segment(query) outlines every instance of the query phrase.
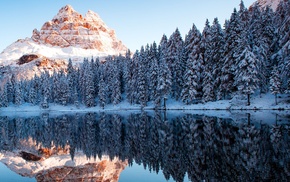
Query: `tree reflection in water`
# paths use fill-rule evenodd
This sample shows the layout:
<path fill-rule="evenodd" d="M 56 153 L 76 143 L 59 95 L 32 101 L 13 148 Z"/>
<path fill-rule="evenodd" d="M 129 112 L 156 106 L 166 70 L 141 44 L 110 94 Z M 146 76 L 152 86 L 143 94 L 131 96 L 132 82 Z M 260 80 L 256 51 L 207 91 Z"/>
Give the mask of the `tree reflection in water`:
<path fill-rule="evenodd" d="M 172 178 L 176 181 L 183 181 L 186 172 L 191 181 L 211 180 L 216 181 L 264 181 L 271 180 L 287 181 L 290 176 L 290 156 L 289 125 L 252 124 L 249 117 L 248 122 L 238 122 L 228 119 L 188 114 L 176 117 L 168 116 L 162 113 L 149 114 L 145 112 L 126 115 L 99 113 L 89 113 L 51 117 L 47 114 L 38 117 L 24 118 L 19 118 L 0 117 L 0 149 L 10 151 L 16 148 L 24 140 L 32 139 L 42 147 L 49 148 L 53 145 L 60 147 L 70 146 L 70 153 L 73 160 L 76 151 L 81 150 L 89 157 L 99 158 L 103 155 L 108 155 L 112 160 L 115 156 L 122 160 L 127 160 L 132 165 L 134 160 L 137 164 L 142 164 L 145 168 L 158 173 L 161 169 L 166 179 Z"/>

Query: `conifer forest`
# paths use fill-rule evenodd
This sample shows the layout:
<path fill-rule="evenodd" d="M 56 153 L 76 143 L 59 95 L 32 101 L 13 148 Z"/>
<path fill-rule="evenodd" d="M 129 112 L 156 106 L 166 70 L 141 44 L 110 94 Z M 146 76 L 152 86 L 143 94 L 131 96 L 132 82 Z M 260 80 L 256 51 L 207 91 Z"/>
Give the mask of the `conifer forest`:
<path fill-rule="evenodd" d="M 168 37 L 164 34 L 159 43 L 154 42 L 143 46 L 132 54 L 129 49 L 126 55 L 114 56 L 109 56 L 105 58 L 85 58 L 82 64 L 76 66 L 70 58 L 67 69 L 51 72 L 46 71 L 30 80 L 17 80 L 13 74 L 0 91 L 0 107 L 6 107 L 12 104 L 17 105 L 28 103 L 46 108 L 52 103 L 63 105 L 84 105 L 88 107 L 99 106 L 103 108 L 109 104 L 116 105 L 123 101 L 133 104 L 137 104 L 144 108 L 150 103 L 158 110 L 162 107 L 168 97 L 187 104 L 205 103 L 211 101 L 230 99 L 237 95 L 242 95 L 248 100 L 247 104 L 251 105 L 251 96 L 255 93 L 263 94 L 269 92 L 275 95 L 290 92 L 290 1 L 285 1 L 280 4 L 275 12 L 268 8 L 262 9 L 256 5 L 246 9 L 242 1 L 238 10 L 234 9 L 229 19 L 222 26 L 217 17 L 212 23 L 206 20 L 203 32 L 199 31 L 194 24 L 183 39 L 178 28 Z"/>

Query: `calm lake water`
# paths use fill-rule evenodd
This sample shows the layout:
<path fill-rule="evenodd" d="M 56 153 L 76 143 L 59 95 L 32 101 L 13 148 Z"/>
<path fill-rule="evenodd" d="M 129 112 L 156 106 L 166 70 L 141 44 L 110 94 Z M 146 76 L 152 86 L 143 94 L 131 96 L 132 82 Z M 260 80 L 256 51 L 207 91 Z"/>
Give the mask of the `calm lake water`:
<path fill-rule="evenodd" d="M 50 169 L 40 170 L 40 163 L 44 163 L 49 159 L 34 160 L 30 159 L 19 153 L 24 152 L 38 156 L 44 156 L 39 153 L 39 149 L 51 149 L 55 147 L 63 151 L 52 154 L 48 157 L 68 155 L 71 161 L 75 161 L 80 153 L 84 155 L 89 159 L 106 157 L 119 160 L 121 165 L 126 163 L 124 170 L 116 174 L 120 181 L 202 181 L 286 181 L 290 179 L 290 116 L 286 111 L 280 112 L 269 111 L 247 112 L 204 111 L 200 112 L 196 111 L 157 112 L 146 112 L 73 113 L 46 113 L 31 115 L 24 113 L 19 113 L 15 115 L 11 113 L 0 113 L 0 168 L 0 181 L 48 181 L 53 179 L 53 175 L 46 175 L 54 172 L 54 176 L 61 176 L 65 179 L 71 179 L 76 176 L 84 180 L 88 180 L 93 178 L 82 171 L 88 170 L 76 165 L 69 170 L 77 171 L 64 174 L 64 166 L 57 166 Z M 38 172 L 27 177 L 24 171 L 32 165 L 34 166 L 29 173 Z M 20 158 L 22 162 L 12 162 L 16 157 Z M 107 171 L 98 168 L 99 175 Z M 61 156 L 58 163 L 61 163 Z"/>

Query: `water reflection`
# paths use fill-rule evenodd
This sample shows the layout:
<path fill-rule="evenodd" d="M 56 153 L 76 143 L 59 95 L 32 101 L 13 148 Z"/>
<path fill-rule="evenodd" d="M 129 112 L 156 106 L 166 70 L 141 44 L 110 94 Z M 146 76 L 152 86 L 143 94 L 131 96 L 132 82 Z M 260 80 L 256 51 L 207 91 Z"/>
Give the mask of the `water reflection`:
<path fill-rule="evenodd" d="M 234 119 L 213 117 L 191 114 L 173 115 L 162 113 L 148 113 L 144 112 L 125 115 L 100 113 L 72 114 L 53 116 L 46 114 L 36 117 L 14 117 L 0 116 L 0 151 L 12 151 L 20 148 L 24 141 L 33 141 L 36 149 L 50 149 L 54 147 L 63 149 L 67 148 L 71 158 L 75 160 L 77 151 L 82 151 L 88 157 L 94 159 L 101 159 L 104 155 L 113 160 L 127 161 L 131 166 L 135 160 L 136 164 L 141 164 L 147 169 L 156 172 L 162 171 L 166 180 L 172 178 L 176 181 L 183 181 L 186 174 L 191 181 L 207 180 L 212 181 L 264 181 L 271 180 L 287 181 L 290 176 L 290 152 L 289 123 L 279 124 L 268 124 L 261 122 L 253 122 L 250 114 L 245 115 L 245 121 L 238 121 Z"/>

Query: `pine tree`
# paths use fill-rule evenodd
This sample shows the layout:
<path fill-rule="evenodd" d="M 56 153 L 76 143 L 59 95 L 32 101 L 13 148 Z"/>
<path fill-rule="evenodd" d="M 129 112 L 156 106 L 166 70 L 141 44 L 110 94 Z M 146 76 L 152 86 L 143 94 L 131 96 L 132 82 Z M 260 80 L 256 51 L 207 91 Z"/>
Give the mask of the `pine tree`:
<path fill-rule="evenodd" d="M 197 99 L 198 91 L 198 85 L 199 79 L 198 77 L 199 73 L 198 66 L 199 68 L 198 61 L 198 54 L 194 54 L 194 52 L 193 51 L 191 55 L 190 53 L 189 60 L 188 58 L 186 69 L 187 67 L 184 77 L 184 84 L 183 89 L 181 95 L 183 103 L 190 104 L 196 101 Z"/>
<path fill-rule="evenodd" d="M 187 46 L 192 48 L 190 49 L 186 49 L 190 50 L 187 61 L 186 68 L 183 78 L 184 82 L 183 89 L 181 93 L 181 100 L 187 104 L 190 104 L 197 101 L 199 96 L 201 96 L 200 90 L 201 80 L 202 64 L 203 60 L 200 48 L 201 44 L 201 35 L 197 28 L 194 25 L 188 35 L 191 35 L 189 39 L 193 41 Z"/>
<path fill-rule="evenodd" d="M 35 88 L 35 84 L 34 81 L 35 83 L 34 79 L 33 79 L 30 84 L 30 88 L 28 94 L 29 94 L 28 98 L 28 102 L 34 104 L 32 105 L 36 105 L 37 101 L 37 92 Z"/>
<path fill-rule="evenodd" d="M 106 85 L 104 79 L 104 72 L 103 74 L 104 69 L 104 65 L 101 65 L 100 68 L 100 73 L 99 88 L 98 96 L 99 98 L 99 103 L 100 107 L 104 109 L 104 107 L 106 104 L 106 98 L 107 100 L 106 91 L 107 93 Z"/>
<path fill-rule="evenodd" d="M 264 36 L 264 31 L 266 28 L 266 24 L 262 24 L 267 22 L 262 20 L 263 16 L 259 6 L 256 5 L 252 7 L 251 16 L 249 24 L 248 33 L 246 34 L 241 34 L 247 36 L 248 40 L 248 44 L 252 49 L 251 51 L 253 52 L 259 61 L 260 62 L 257 62 L 260 84 L 259 82 L 260 91 L 261 93 L 265 93 L 267 91 L 268 87 L 268 81 L 267 79 L 269 74 L 267 70 L 268 64 L 269 66 L 269 61 L 267 57 L 267 52 L 268 54 L 270 45 L 267 44 L 267 41 Z"/>
<path fill-rule="evenodd" d="M 133 91 L 134 79 L 133 81 L 134 75 L 134 65 L 133 60 L 130 58 L 131 54 L 129 49 L 126 54 L 125 63 L 126 61 L 125 69 L 126 91 L 126 98 L 130 104 L 133 104 Z"/>
<path fill-rule="evenodd" d="M 215 18 L 211 27 L 212 37 L 211 44 L 212 44 L 211 48 L 212 46 L 212 73 L 214 81 L 214 89 L 213 89 L 215 93 L 216 99 L 221 99 L 221 95 L 219 91 L 219 87 L 221 83 L 220 77 L 221 79 L 221 73 L 222 57 L 224 54 L 225 44 L 225 40 L 224 31 L 223 31 L 219 22 L 217 18 Z"/>
<path fill-rule="evenodd" d="M 160 64 L 159 71 L 159 75 L 157 91 L 160 93 L 160 97 L 161 102 L 163 100 L 165 101 L 168 96 L 170 92 L 171 84 L 172 86 L 172 81 L 171 72 L 165 60 L 166 59 L 162 59 Z M 155 102 L 159 102 L 157 99 Z M 158 99 L 159 99 L 159 98 L 155 98 Z M 165 103 L 164 104 L 165 106 Z"/>
<path fill-rule="evenodd" d="M 248 99 L 247 104 L 248 105 L 250 105 L 250 94 L 254 93 L 254 91 L 258 88 L 259 84 L 258 71 L 257 63 L 258 61 L 254 54 L 249 50 L 249 47 L 246 47 L 242 54 L 237 58 L 238 62 L 238 67 L 235 74 L 235 82 L 234 84 L 238 89 L 241 93 L 246 94 Z"/>
<path fill-rule="evenodd" d="M 275 65 L 271 73 L 270 82 L 270 89 L 271 93 L 275 95 L 275 103 L 277 106 L 277 94 L 280 94 L 281 92 L 281 88 L 282 84 L 280 74 L 278 69 Z"/>
<path fill-rule="evenodd" d="M 160 107 L 160 94 L 157 88 L 158 88 L 158 83 L 159 77 L 158 73 L 159 71 L 159 67 L 158 63 L 157 58 L 154 58 L 151 62 L 150 70 L 149 89 L 151 91 L 150 94 L 150 100 L 155 101 L 155 105 L 157 108 Z"/>
<path fill-rule="evenodd" d="M 148 91 L 147 74 L 146 65 L 144 57 L 142 55 L 144 54 L 144 50 L 143 47 L 142 47 L 140 52 L 138 62 L 139 60 L 138 67 L 138 75 L 137 90 L 138 100 L 141 105 L 142 110 L 147 104 L 148 98 Z"/>
<path fill-rule="evenodd" d="M 175 99 L 179 99 L 182 88 L 183 82 L 183 78 L 185 67 L 186 62 L 182 58 L 183 44 L 183 40 L 180 33 L 178 29 L 175 30 L 175 31 L 170 37 L 168 41 L 167 53 L 167 57 L 166 59 L 172 75 L 172 95 Z"/>
<path fill-rule="evenodd" d="M 120 71 L 119 69 L 116 61 L 114 61 L 111 66 L 112 68 L 112 73 L 111 71 L 112 75 L 113 73 L 111 82 L 112 92 L 111 99 L 113 104 L 115 105 L 120 103 L 121 101 L 121 84 L 120 75 Z"/>
<path fill-rule="evenodd" d="M 23 91 L 21 87 L 21 82 L 19 82 L 15 84 L 15 105 L 19 106 L 20 105 L 23 103 Z"/>
<path fill-rule="evenodd" d="M 243 38 L 242 40 L 241 34 L 243 30 L 240 18 L 235 8 L 234 10 L 229 21 L 226 26 L 226 32 L 225 36 L 226 38 L 225 43 L 225 47 L 221 72 L 221 77 L 220 82 L 221 80 L 219 91 L 223 94 L 223 98 L 227 98 L 225 97 L 230 96 L 234 91 L 236 91 L 236 87 L 234 85 L 235 70 L 237 69 L 237 58 L 243 50 L 242 43 L 241 45 Z"/>
<path fill-rule="evenodd" d="M 7 83 L 6 83 L 3 88 L 3 89 L 0 93 L 0 107 L 7 107 L 9 106 L 8 93 L 8 89 L 7 85 L 8 87 Z"/>
<path fill-rule="evenodd" d="M 158 76 L 158 71 L 159 67 L 158 62 L 158 57 L 157 46 L 155 42 L 150 46 L 149 57 L 149 71 L 148 76 L 149 76 L 148 80 L 149 86 L 148 90 L 149 92 L 149 100 L 154 100 L 157 94 Z"/>
<path fill-rule="evenodd" d="M 202 86 L 202 93 L 203 93 L 202 97 L 202 101 L 206 102 L 215 100 L 214 85 L 215 78 L 213 76 L 213 71 L 214 61 L 213 57 L 214 53 L 212 50 L 213 50 L 213 45 L 212 41 L 213 37 L 213 33 L 211 32 L 211 28 L 209 24 L 209 21 L 207 20 L 202 34 L 201 47 L 201 53 L 202 51 L 204 61 L 203 62 L 204 66 L 203 67 L 201 78 L 204 78 L 201 80 Z"/>
<path fill-rule="evenodd" d="M 49 103 L 51 96 L 52 98 L 51 93 L 52 92 L 51 89 L 50 76 L 48 71 L 45 71 L 45 72 L 41 74 L 40 78 L 41 82 L 41 96 L 42 94 L 44 98 L 45 96 L 48 100 Z"/>

